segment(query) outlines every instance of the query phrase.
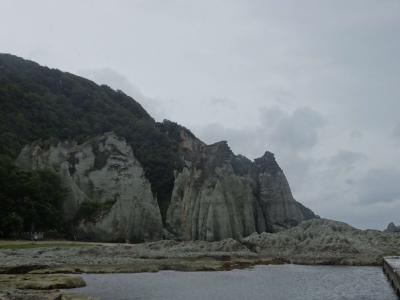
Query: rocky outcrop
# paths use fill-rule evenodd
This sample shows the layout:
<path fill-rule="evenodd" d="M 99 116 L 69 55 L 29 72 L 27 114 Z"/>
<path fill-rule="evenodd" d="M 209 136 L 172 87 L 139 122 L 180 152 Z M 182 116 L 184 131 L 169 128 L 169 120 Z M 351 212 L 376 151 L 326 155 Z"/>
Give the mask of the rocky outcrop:
<path fill-rule="evenodd" d="M 163 269 L 182 270 L 208 270 L 200 263 L 215 260 L 224 264 L 236 258 L 249 259 L 255 264 L 260 264 L 262 259 L 271 259 L 278 258 L 282 261 L 307 264 L 314 264 L 375 265 L 382 264 L 383 257 L 396 255 L 400 254 L 400 241 L 398 234 L 381 232 L 376 230 L 360 230 L 341 222 L 323 219 L 315 219 L 305 221 L 287 230 L 275 233 L 254 233 L 240 240 L 227 239 L 213 242 L 164 240 L 153 242 L 133 244 L 113 244 L 77 243 L 63 246 L 40 244 L 35 248 L 25 247 L 22 242 L 12 244 L 7 249 L 7 244 L 0 246 L 0 273 L 7 274 L 17 274 L 26 273 L 35 274 L 83 272 L 90 273 L 119 272 L 150 272 Z"/>
<path fill-rule="evenodd" d="M 271 152 L 267 152 L 260 158 L 255 159 L 254 163 L 256 170 L 258 182 L 258 190 L 257 192 L 262 210 L 267 222 L 272 227 L 273 231 L 278 231 L 298 224 L 304 220 L 314 218 L 316 217 L 313 212 L 296 201 L 295 200 L 292 195 L 289 184 L 283 172 L 277 163 L 274 156 Z"/>
<path fill-rule="evenodd" d="M 0 300 L 17 300 L 21 299 L 30 300 L 95 300 L 93 297 L 87 297 L 83 295 L 67 293 L 66 291 L 61 292 L 60 289 L 72 289 L 86 286 L 86 284 L 82 277 L 69 275 L 30 275 L 25 274 L 21 275 L 0 275 Z"/>
<path fill-rule="evenodd" d="M 396 233 L 400 233 L 400 226 L 396 226 L 392 221 L 391 223 L 389 223 L 385 231 L 386 232 Z"/>
<path fill-rule="evenodd" d="M 78 238 L 106 241 L 137 241 L 156 240 L 162 238 L 162 221 L 156 198 L 152 195 L 151 186 L 140 163 L 135 157 L 131 148 L 123 138 L 118 137 L 113 133 L 108 133 L 90 139 L 80 145 L 74 141 L 62 141 L 54 140 L 37 142 L 27 146 L 23 149 L 17 160 L 17 165 L 23 169 L 29 170 L 36 169 L 50 169 L 59 174 L 68 192 L 67 198 L 64 202 L 64 214 L 67 221 L 78 220 L 76 234 Z"/>
<path fill-rule="evenodd" d="M 216 241 L 228 238 L 240 239 L 255 232 L 275 232 L 292 227 L 305 220 L 317 217 L 312 211 L 295 201 L 286 178 L 276 161 L 273 154 L 268 152 L 254 161 L 233 153 L 225 141 L 209 145 L 204 144 L 188 130 L 172 122 L 166 121 L 159 127 L 176 145 L 183 166 L 176 171 L 170 203 L 166 209 L 165 225 L 163 226 L 159 205 L 140 162 L 136 159 L 131 148 L 124 139 L 110 133 L 92 138 L 80 144 L 73 141 L 48 140 L 36 142 L 25 147 L 17 159 L 17 164 L 23 169 L 50 169 L 58 173 L 69 192 L 64 205 L 64 214 L 67 221 L 78 221 L 75 232 L 77 238 L 107 241 L 127 240 L 132 241 L 158 240 L 164 237 L 186 240 L 197 240 Z"/>
<path fill-rule="evenodd" d="M 357 229 L 345 223 L 324 219 L 315 219 L 302 222 L 297 226 L 278 233 L 269 233 L 265 232 L 260 234 L 254 233 L 241 241 L 259 255 L 270 257 L 276 256 L 283 257 L 294 263 L 311 264 L 377 265 L 381 265 L 384 256 L 398 255 L 400 252 L 400 240 L 397 234 L 384 232 L 376 230 L 363 230 Z"/>
<path fill-rule="evenodd" d="M 203 240 L 212 241 L 232 237 L 237 239 L 255 232 L 266 230 L 265 222 L 254 191 L 254 183 L 249 177 L 237 175 L 230 161 L 234 157 L 225 142 L 204 147 L 199 159 L 192 162 L 191 166 L 185 168 L 176 178 L 170 206 L 167 213 L 167 225 L 170 230 L 179 237 L 186 240 Z"/>
<path fill-rule="evenodd" d="M 254 232 L 277 231 L 296 225 L 304 220 L 316 217 L 311 211 L 295 201 L 291 193 L 289 185 L 283 172 L 276 162 L 273 154 L 267 151 L 263 157 L 257 159 L 253 162 L 241 155 L 235 156 L 225 141 L 210 145 L 206 145 L 197 140 L 189 131 L 181 127 L 179 136 L 174 130 L 175 137 L 179 137 L 181 155 L 185 166 L 176 177 L 170 205 L 167 212 L 167 228 L 176 236 L 185 240 L 191 240 L 196 239 L 212 241 L 231 237 L 239 239 Z"/>

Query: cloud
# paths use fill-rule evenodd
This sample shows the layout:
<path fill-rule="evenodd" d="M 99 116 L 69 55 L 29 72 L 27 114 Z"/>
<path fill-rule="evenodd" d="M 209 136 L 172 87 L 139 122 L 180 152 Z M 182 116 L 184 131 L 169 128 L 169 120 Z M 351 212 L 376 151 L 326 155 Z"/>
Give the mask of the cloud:
<path fill-rule="evenodd" d="M 398 123 L 395 127 L 393 131 L 393 134 L 394 138 L 399 140 L 400 142 L 400 123 Z"/>
<path fill-rule="evenodd" d="M 292 114 L 290 114 L 276 108 L 272 109 L 264 109 L 261 114 L 262 122 L 263 126 L 267 132 L 269 142 L 285 151 L 296 152 L 312 148 L 318 142 L 318 130 L 324 125 L 325 121 L 322 115 L 318 112 L 308 107 L 297 108 Z"/>
<path fill-rule="evenodd" d="M 358 193 L 359 201 L 366 204 L 395 202 L 400 201 L 400 171 L 396 169 L 370 169 L 364 176 L 360 181 L 358 187 Z"/>
<path fill-rule="evenodd" d="M 363 132 L 356 130 L 354 130 L 349 133 L 349 134 L 352 139 L 359 139 L 363 138 L 364 135 Z"/>
<path fill-rule="evenodd" d="M 352 168 L 358 163 L 367 160 L 367 156 L 363 153 L 346 150 L 340 150 L 328 160 L 328 164 L 333 167 L 338 168 L 343 168 L 348 169 Z"/>
<path fill-rule="evenodd" d="M 259 117 L 259 122 L 257 126 L 236 128 L 228 128 L 219 123 L 213 123 L 198 127 L 193 130 L 207 143 L 212 143 L 221 140 L 227 140 L 234 151 L 254 158 L 261 155 L 267 150 L 271 150 L 276 152 L 276 154 L 295 154 L 310 149 L 318 142 L 318 132 L 325 122 L 323 116 L 318 112 L 307 107 L 300 108 L 291 113 L 275 107 L 276 108 L 264 108 L 260 110 Z"/>
<path fill-rule="evenodd" d="M 237 107 L 236 103 L 231 100 L 227 98 L 221 97 L 217 97 L 210 99 L 209 103 L 212 105 L 217 106 L 218 106 L 224 109 L 234 109 Z"/>

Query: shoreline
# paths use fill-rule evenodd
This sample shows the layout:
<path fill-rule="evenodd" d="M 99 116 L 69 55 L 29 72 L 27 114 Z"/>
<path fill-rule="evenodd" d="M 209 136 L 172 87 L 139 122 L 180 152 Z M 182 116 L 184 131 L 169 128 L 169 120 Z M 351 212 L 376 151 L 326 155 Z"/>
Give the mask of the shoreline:
<path fill-rule="evenodd" d="M 113 273 L 134 273 L 155 272 L 167 270 L 171 270 L 185 272 L 208 271 L 226 271 L 249 268 L 259 265 L 276 265 L 287 264 L 317 266 L 382 266 L 383 262 L 383 258 L 378 262 L 364 262 L 354 257 L 314 258 L 294 257 L 296 258 L 276 257 L 228 257 L 224 255 L 220 257 L 205 256 L 201 257 L 181 258 L 158 258 L 138 259 L 134 262 L 123 264 L 109 264 L 105 263 L 87 264 L 56 264 L 52 265 L 34 264 L 22 264 L 5 267 L 0 265 L 0 275 L 47 274 L 81 274 L 85 273 L 90 274 Z"/>
<path fill-rule="evenodd" d="M 9 270 L 0 274 L 0 300 L 28 299 L 33 300 L 97 300 L 89 296 L 67 291 L 70 289 L 87 286 L 80 274 L 121 274 L 144 273 L 156 273 L 162 271 L 193 272 L 214 272 L 229 271 L 239 269 L 250 269 L 262 265 L 277 265 L 290 264 L 320 266 L 357 267 L 366 265 L 347 265 L 343 264 L 339 265 L 329 264 L 309 264 L 291 263 L 280 258 L 254 258 L 250 259 L 240 258 L 229 259 L 225 257 L 217 259 L 204 258 L 168 259 L 144 259 L 139 263 L 127 265 L 84 265 L 42 266 L 34 265 L 22 266 L 17 270 Z M 14 272 L 12 275 L 9 271 Z"/>
<path fill-rule="evenodd" d="M 23 299 L 37 300 L 88 299 L 83 297 L 72 296 L 59 289 L 73 288 L 75 283 L 82 285 L 82 279 L 79 274 L 89 273 L 93 274 L 158 272 L 165 270 L 172 270 L 185 272 L 208 271 L 227 271 L 235 269 L 251 268 L 257 265 L 286 264 L 340 266 L 383 266 L 383 257 L 400 255 L 400 240 L 397 234 L 368 230 L 358 230 L 343 223 L 322 219 L 304 222 L 295 227 L 282 232 L 253 234 L 240 240 L 228 239 L 213 242 L 164 240 L 135 244 L 100 243 L 77 241 L 0 241 L 0 300 Z M 35 285 L 38 280 L 45 283 L 46 288 Z M 75 277 L 72 285 L 66 276 Z M 30 289 L 21 289 L 21 281 L 28 287 Z M 30 281 L 33 285 L 27 286 Z"/>

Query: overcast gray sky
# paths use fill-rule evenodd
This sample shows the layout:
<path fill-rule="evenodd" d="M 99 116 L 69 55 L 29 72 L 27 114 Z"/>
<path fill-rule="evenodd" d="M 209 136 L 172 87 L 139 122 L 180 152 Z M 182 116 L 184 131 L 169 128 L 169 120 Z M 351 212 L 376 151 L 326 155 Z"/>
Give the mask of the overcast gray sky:
<path fill-rule="evenodd" d="M 37 1 L 0 0 L 0 52 L 12 53 L 48 66 L 75 73 L 124 91 L 138 100 L 157 120 L 170 119 L 190 128 L 195 134 L 208 143 L 227 139 L 234 152 L 254 158 L 262 155 L 266 149 L 274 152 L 291 185 L 295 198 L 323 217 L 344 221 L 358 227 L 383 229 L 390 221 L 400 222 L 400 0 L 286 0 L 282 1 L 254 0 L 185 1 L 151 0 L 108 1 L 94 0 Z"/>

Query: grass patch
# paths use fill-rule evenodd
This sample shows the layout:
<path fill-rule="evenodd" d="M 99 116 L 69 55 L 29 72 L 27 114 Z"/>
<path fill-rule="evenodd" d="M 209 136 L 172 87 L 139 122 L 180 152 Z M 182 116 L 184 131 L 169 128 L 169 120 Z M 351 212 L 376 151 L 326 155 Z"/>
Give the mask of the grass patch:
<path fill-rule="evenodd" d="M 78 220 L 83 220 L 91 222 L 96 222 L 102 219 L 111 209 L 117 200 L 115 199 L 111 199 L 113 200 L 108 200 L 104 202 L 96 201 L 84 201 L 81 205 L 77 216 Z"/>
<path fill-rule="evenodd" d="M 0 249 L 20 249 L 41 248 L 62 247 L 80 247 L 84 246 L 95 245 L 95 243 L 74 242 L 62 241 L 55 241 L 53 242 L 49 241 L 45 241 L 41 242 L 41 241 L 36 242 L 26 241 L 0 241 Z"/>

